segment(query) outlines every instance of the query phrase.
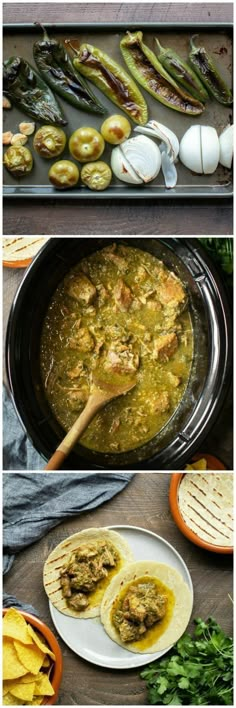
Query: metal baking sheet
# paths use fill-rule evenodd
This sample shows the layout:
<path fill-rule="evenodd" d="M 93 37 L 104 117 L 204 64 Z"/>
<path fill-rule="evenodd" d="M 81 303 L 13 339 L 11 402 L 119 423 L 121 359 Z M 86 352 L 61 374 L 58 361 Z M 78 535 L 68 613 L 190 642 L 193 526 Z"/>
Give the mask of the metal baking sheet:
<path fill-rule="evenodd" d="M 112 182 L 109 188 L 103 192 L 95 192 L 80 184 L 72 190 L 58 191 L 51 186 L 48 180 L 48 169 L 55 160 L 44 160 L 33 151 L 34 165 L 32 172 L 26 177 L 19 179 L 14 178 L 4 168 L 4 188 L 3 193 L 5 197 L 46 197 L 62 199 L 83 199 L 132 198 L 145 199 L 149 198 L 208 197 L 232 197 L 233 189 L 232 172 L 219 165 L 213 175 L 196 175 L 177 162 L 178 182 L 174 189 L 169 190 L 165 188 L 162 172 L 148 185 L 133 186 L 121 182 L 113 176 Z M 195 24 L 165 24 L 139 23 L 131 25 L 110 23 L 102 24 L 68 24 L 45 24 L 50 35 L 61 40 L 70 39 L 77 40 L 78 44 L 85 42 L 92 43 L 104 50 L 127 69 L 119 49 L 119 43 L 126 30 L 142 30 L 144 34 L 144 41 L 150 48 L 154 48 L 154 37 L 158 36 L 162 45 L 171 47 L 183 57 L 187 58 L 190 37 L 194 34 L 199 34 L 198 40 L 212 55 L 228 85 L 232 85 L 232 48 L 233 24 L 212 24 L 203 23 Z M 149 109 L 149 119 L 155 119 L 172 129 L 180 139 L 189 127 L 195 123 L 214 126 L 219 134 L 228 123 L 232 121 L 232 107 L 226 107 L 213 100 L 209 100 L 202 114 L 194 118 L 165 107 L 141 88 Z M 43 35 L 34 24 L 14 24 L 4 26 L 4 36 L 3 51 L 4 59 L 13 55 L 21 55 L 34 66 L 32 47 L 34 42 Z M 83 125 L 93 126 L 99 129 L 106 116 L 94 115 L 75 108 L 56 95 L 68 121 L 65 131 L 68 137 L 74 130 Z M 4 130 L 10 130 L 14 133 L 18 131 L 18 123 L 28 117 L 15 107 L 10 110 L 4 110 Z M 121 111 L 91 84 L 93 90 L 110 114 Z M 101 159 L 110 162 L 111 146 L 107 145 Z M 67 148 L 59 158 L 71 158 Z M 30 136 L 27 146 L 32 147 L 33 136 Z"/>

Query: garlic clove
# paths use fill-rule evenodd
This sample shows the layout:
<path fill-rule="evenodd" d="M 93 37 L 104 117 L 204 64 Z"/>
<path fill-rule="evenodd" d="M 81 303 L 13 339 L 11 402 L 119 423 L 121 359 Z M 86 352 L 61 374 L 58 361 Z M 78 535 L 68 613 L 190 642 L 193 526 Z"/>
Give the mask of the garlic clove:
<path fill-rule="evenodd" d="M 200 130 L 201 134 L 201 143 L 202 165 L 204 174 L 210 174 L 214 173 L 217 167 L 219 161 L 220 153 L 220 145 L 218 136 L 216 131 L 214 127 L 208 126 L 201 126 Z"/>
<path fill-rule="evenodd" d="M 145 126 L 139 126 L 135 127 L 134 131 L 142 133 L 146 135 L 150 135 L 153 137 L 158 138 L 164 142 L 165 142 L 168 148 L 168 153 L 170 153 L 172 160 L 175 161 L 178 155 L 179 151 L 179 141 L 175 133 L 168 128 L 162 124 L 154 120 L 150 120 Z"/>
<path fill-rule="evenodd" d="M 27 136 L 22 134 L 23 133 L 17 133 L 12 136 L 11 143 L 13 145 L 24 145 L 28 140 Z"/>
<path fill-rule="evenodd" d="M 219 137 L 220 149 L 220 156 L 219 160 L 220 164 L 229 169 L 231 168 L 233 156 L 233 147 L 234 129 L 234 125 L 228 125 L 223 131 Z"/>
<path fill-rule="evenodd" d="M 29 136 L 34 133 L 35 129 L 35 123 L 33 122 L 21 122 L 19 125 L 19 131 L 24 135 Z"/>

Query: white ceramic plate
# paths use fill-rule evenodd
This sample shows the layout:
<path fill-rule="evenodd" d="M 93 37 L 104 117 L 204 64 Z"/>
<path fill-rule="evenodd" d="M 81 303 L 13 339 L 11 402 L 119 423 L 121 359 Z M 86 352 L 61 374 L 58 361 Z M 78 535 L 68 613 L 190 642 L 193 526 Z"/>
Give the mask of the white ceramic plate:
<path fill-rule="evenodd" d="M 100 621 L 99 617 L 91 619 L 76 619 L 60 613 L 51 603 L 49 603 L 52 620 L 59 634 L 65 643 L 77 654 L 91 663 L 104 667 L 115 669 L 128 669 L 138 667 L 153 661 L 166 653 L 171 647 L 159 652 L 153 653 L 136 654 L 126 650 L 111 640 L 105 631 Z M 172 545 L 159 536 L 142 528 L 133 526 L 121 526 L 117 525 L 108 527 L 117 531 L 127 540 L 133 552 L 135 560 L 153 560 L 165 563 L 179 571 L 190 590 L 193 598 L 193 589 L 191 577 L 187 567 L 182 558 Z"/>

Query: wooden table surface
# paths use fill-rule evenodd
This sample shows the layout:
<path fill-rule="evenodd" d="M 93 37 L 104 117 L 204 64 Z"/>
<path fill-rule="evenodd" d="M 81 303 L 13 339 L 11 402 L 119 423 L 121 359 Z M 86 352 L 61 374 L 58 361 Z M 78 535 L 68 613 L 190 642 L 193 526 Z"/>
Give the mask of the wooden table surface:
<path fill-rule="evenodd" d="M 176 202 L 170 198 L 163 201 L 155 199 L 146 201 L 124 200 L 117 202 L 109 199 L 98 202 L 92 199 L 89 203 L 83 200 L 78 203 L 66 202 L 63 198 L 59 201 L 51 200 L 6 200 L 4 208 L 3 231 L 4 235 L 44 235 L 111 234 L 196 235 L 231 235 L 233 231 L 232 203 L 231 199 L 217 200 L 180 200 Z M 140 22 L 144 21 L 161 22 L 177 22 L 183 18 L 185 22 L 233 22 L 233 3 L 227 3 L 126 3 L 66 3 L 24 3 L 3 4 L 3 19 L 5 23 L 32 22 L 40 20 L 42 22 L 102 22 L 106 21 L 117 22 Z"/>
<path fill-rule="evenodd" d="M 201 617 L 205 619 L 211 615 L 218 621 L 227 633 L 232 633 L 232 603 L 227 594 L 232 595 L 232 557 L 206 552 L 190 543 L 180 532 L 172 519 L 168 504 L 168 490 L 170 478 L 169 473 L 137 473 L 123 492 L 96 510 L 71 520 L 66 521 L 48 533 L 46 537 L 19 554 L 5 580 L 4 591 L 17 596 L 19 600 L 32 604 L 38 611 L 41 618 L 53 629 L 46 596 L 42 584 L 42 567 L 49 553 L 64 537 L 80 530 L 94 526 L 127 525 L 140 526 L 161 536 L 173 545 L 183 558 L 189 569 L 194 587 L 194 600 L 193 617 Z M 144 683 L 139 677 L 140 669 L 118 671 L 97 667 L 83 660 L 75 654 L 59 639 L 63 654 L 64 669 L 58 704 L 65 705 L 147 705 L 147 696 Z M 189 629 L 194 626 L 190 622 Z"/>

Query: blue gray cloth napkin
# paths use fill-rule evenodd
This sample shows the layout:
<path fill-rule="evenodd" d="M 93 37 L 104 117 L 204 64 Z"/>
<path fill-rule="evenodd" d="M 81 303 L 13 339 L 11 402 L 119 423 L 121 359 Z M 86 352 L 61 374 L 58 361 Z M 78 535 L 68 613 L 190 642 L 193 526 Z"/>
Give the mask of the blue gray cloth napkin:
<path fill-rule="evenodd" d="M 3 572 L 7 573 L 11 567 L 17 553 L 46 535 L 49 530 L 58 525 L 66 518 L 77 516 L 106 502 L 124 489 L 134 475 L 130 473 L 75 473 L 51 472 L 30 475 L 26 473 L 11 473 L 3 475 Z M 5 594 L 3 600 L 4 607 L 13 605 L 21 609 L 26 609 L 37 614 L 33 608 Z"/>
<path fill-rule="evenodd" d="M 39 470 L 43 469 L 45 465 L 45 461 L 32 445 L 19 420 L 14 408 L 12 401 L 5 387 L 3 387 L 3 470 Z"/>

